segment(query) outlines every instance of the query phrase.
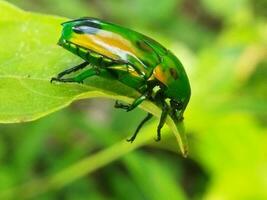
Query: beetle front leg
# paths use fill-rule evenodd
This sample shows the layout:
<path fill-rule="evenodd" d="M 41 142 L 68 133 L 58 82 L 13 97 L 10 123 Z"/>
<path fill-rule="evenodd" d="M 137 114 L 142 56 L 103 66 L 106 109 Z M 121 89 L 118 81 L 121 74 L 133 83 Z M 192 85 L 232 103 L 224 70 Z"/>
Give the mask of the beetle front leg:
<path fill-rule="evenodd" d="M 133 134 L 131 138 L 127 139 L 127 142 L 131 142 L 132 143 L 135 139 L 140 130 L 145 123 L 150 120 L 153 116 L 152 114 L 148 113 L 146 117 L 141 121 L 136 130 L 134 134 Z"/>
<path fill-rule="evenodd" d="M 157 141 L 157 142 L 161 140 L 161 130 L 166 121 L 169 111 L 169 108 L 166 102 L 164 101 L 163 103 L 161 117 L 160 116 L 160 121 L 157 128 L 157 139 L 156 137 L 155 141 Z"/>
<path fill-rule="evenodd" d="M 157 104 L 161 105 L 162 111 L 159 124 L 158 123 L 157 132 L 157 139 L 156 137 L 155 141 L 160 141 L 161 139 L 161 130 L 166 121 L 168 115 L 170 110 L 168 105 L 165 100 L 165 96 L 163 90 L 161 89 L 158 91 L 157 92 L 155 96 L 155 100 L 157 103 Z"/>

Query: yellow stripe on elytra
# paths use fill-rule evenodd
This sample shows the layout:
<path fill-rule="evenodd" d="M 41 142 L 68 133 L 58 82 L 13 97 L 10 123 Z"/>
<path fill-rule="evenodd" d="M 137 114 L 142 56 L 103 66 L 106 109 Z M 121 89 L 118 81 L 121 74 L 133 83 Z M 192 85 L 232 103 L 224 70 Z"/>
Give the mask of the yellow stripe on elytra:
<path fill-rule="evenodd" d="M 133 76 L 137 76 L 135 77 L 141 76 L 135 71 L 137 70 L 134 70 L 131 66 L 123 65 L 118 65 L 114 66 L 108 68 L 110 69 L 118 70 L 122 71 L 125 71 L 129 73 Z"/>
<path fill-rule="evenodd" d="M 107 35 L 107 33 L 103 31 L 99 31 L 98 33 L 94 34 L 73 34 L 71 39 L 69 40 L 72 42 L 78 45 L 89 49 L 103 55 L 113 59 L 118 59 L 119 55 L 113 52 L 123 51 L 125 55 L 126 54 L 131 54 L 136 55 L 136 53 L 135 49 L 131 43 L 122 37 L 117 34 L 109 33 Z M 115 51 L 110 51 L 113 50 Z"/>
<path fill-rule="evenodd" d="M 98 39 L 112 47 L 114 47 L 122 50 L 131 54 L 136 55 L 137 52 L 136 51 L 133 45 L 127 40 L 121 36 L 117 34 L 102 32 L 100 30 L 100 33 L 94 36 Z"/>

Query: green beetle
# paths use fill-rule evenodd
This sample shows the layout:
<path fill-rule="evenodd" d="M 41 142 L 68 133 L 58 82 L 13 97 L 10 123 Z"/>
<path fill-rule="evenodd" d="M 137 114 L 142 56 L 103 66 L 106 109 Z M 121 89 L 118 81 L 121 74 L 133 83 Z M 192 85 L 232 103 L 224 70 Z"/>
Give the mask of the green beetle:
<path fill-rule="evenodd" d="M 84 79 L 96 75 L 100 76 L 107 73 L 124 84 L 138 91 L 141 95 L 129 105 L 123 104 L 116 101 L 115 108 L 121 108 L 130 111 L 135 108 L 145 100 L 149 100 L 161 107 L 162 111 L 157 130 L 157 141 L 161 140 L 161 130 L 169 114 L 176 123 L 183 120 L 183 114 L 190 99 L 191 91 L 189 81 L 185 71 L 181 63 L 174 54 L 152 39 L 144 35 L 124 27 L 94 18 L 85 17 L 63 23 L 63 28 L 61 37 L 58 43 L 61 46 L 82 58 L 85 62 L 64 71 L 51 79 L 51 82 L 55 81 L 62 82 L 73 82 L 82 83 Z M 148 120 L 152 118 L 152 114 L 149 113 L 141 122 L 132 137 L 126 141 L 133 142 L 135 139 L 140 129 Z M 78 70 L 85 68 L 89 68 L 73 78 L 62 78 L 66 75 Z"/>

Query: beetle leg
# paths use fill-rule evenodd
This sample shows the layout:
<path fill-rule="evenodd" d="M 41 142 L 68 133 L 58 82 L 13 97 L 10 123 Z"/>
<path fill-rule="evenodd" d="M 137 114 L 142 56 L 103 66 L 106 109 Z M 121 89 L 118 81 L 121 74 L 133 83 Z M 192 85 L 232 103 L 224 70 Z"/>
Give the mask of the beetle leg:
<path fill-rule="evenodd" d="M 165 97 L 164 93 L 162 89 L 158 90 L 155 96 L 155 101 L 159 104 L 161 105 L 162 109 L 161 118 L 160 116 L 160 121 L 157 128 L 157 139 L 156 137 L 155 141 L 160 141 L 161 139 L 161 130 L 163 126 L 164 125 L 166 120 L 169 113 L 169 107 L 167 103 L 165 101 Z"/>
<path fill-rule="evenodd" d="M 114 107 L 117 108 L 125 109 L 128 112 L 132 110 L 142 103 L 145 100 L 150 98 L 152 94 L 153 89 L 157 84 L 157 82 L 153 81 L 148 81 L 148 83 L 146 87 L 147 87 L 146 91 L 140 96 L 134 100 L 132 104 L 126 104 L 118 103 L 120 102 L 116 101 Z"/>
<path fill-rule="evenodd" d="M 115 102 L 115 103 L 114 107 L 117 108 L 125 109 L 128 112 L 132 110 L 142 103 L 146 98 L 147 100 L 147 94 L 143 94 L 145 95 L 142 95 L 136 99 L 134 100 L 132 104 L 127 104 L 119 103 L 117 99 Z"/>
<path fill-rule="evenodd" d="M 97 75 L 102 72 L 100 71 L 105 71 L 105 69 L 99 69 L 97 70 L 93 68 L 91 68 L 83 72 L 75 77 L 69 78 L 55 78 L 55 77 L 51 79 L 51 81 L 66 82 L 72 82 L 83 83 L 83 79 L 84 80 L 89 77 L 96 75 Z"/>
<path fill-rule="evenodd" d="M 79 70 L 84 68 L 90 63 L 86 61 L 78 65 L 63 71 L 58 74 L 56 78 L 60 79 L 62 77 L 65 75 L 66 75 Z M 53 79 L 53 77 L 51 80 L 52 83 Z"/>
<path fill-rule="evenodd" d="M 141 121 L 134 133 L 131 137 L 132 138 L 127 139 L 127 142 L 131 142 L 132 143 L 135 139 L 138 133 L 144 124 L 152 118 L 154 116 L 152 114 L 148 113 L 146 117 Z"/>
<path fill-rule="evenodd" d="M 134 100 L 132 104 L 127 104 L 129 105 L 120 103 L 117 101 L 116 100 L 114 107 L 116 108 L 120 108 L 124 109 L 128 112 L 134 109 L 139 105 L 146 99 L 149 97 L 148 92 L 147 92 L 143 94 Z"/>
<path fill-rule="evenodd" d="M 156 137 L 155 141 L 160 141 L 161 139 L 161 130 L 163 126 L 164 125 L 168 115 L 169 111 L 167 103 L 164 101 L 163 101 L 164 103 L 163 104 L 162 111 L 159 124 L 158 123 L 157 132 L 157 139 Z"/>
<path fill-rule="evenodd" d="M 130 104 L 127 104 L 119 103 L 117 99 L 115 102 L 115 103 L 114 107 L 117 108 L 119 108 L 127 110 L 128 109 Z"/>

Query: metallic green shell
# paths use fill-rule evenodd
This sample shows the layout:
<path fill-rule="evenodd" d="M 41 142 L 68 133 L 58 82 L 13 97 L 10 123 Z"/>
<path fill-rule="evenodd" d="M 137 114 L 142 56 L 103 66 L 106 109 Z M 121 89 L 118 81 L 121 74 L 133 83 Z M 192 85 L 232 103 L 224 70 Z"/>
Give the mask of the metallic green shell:
<path fill-rule="evenodd" d="M 185 106 L 187 105 L 191 94 L 190 85 L 185 71 L 181 63 L 176 56 L 156 41 L 142 34 L 124 27 L 93 18 L 82 18 L 63 23 L 63 29 L 59 44 L 88 61 L 94 55 L 95 57 L 100 56 L 102 60 L 105 59 L 105 62 L 110 62 L 114 64 L 114 70 L 125 72 L 121 73 L 125 76 L 123 82 L 131 87 L 138 88 L 147 81 L 152 79 L 156 79 L 166 86 L 165 95 L 170 98 L 184 102 Z M 123 65 L 128 65 L 134 70 L 123 70 Z M 137 79 L 136 83 L 133 81 L 126 81 L 131 75 L 131 80 Z M 121 67 L 115 68 L 116 64 Z M 88 52 L 90 52 L 90 56 L 88 58 Z M 138 87 L 134 87 L 137 83 Z M 79 51 L 76 51 L 78 46 Z M 129 76 L 127 79 L 127 72 Z M 73 44 L 76 48 L 72 47 Z"/>

